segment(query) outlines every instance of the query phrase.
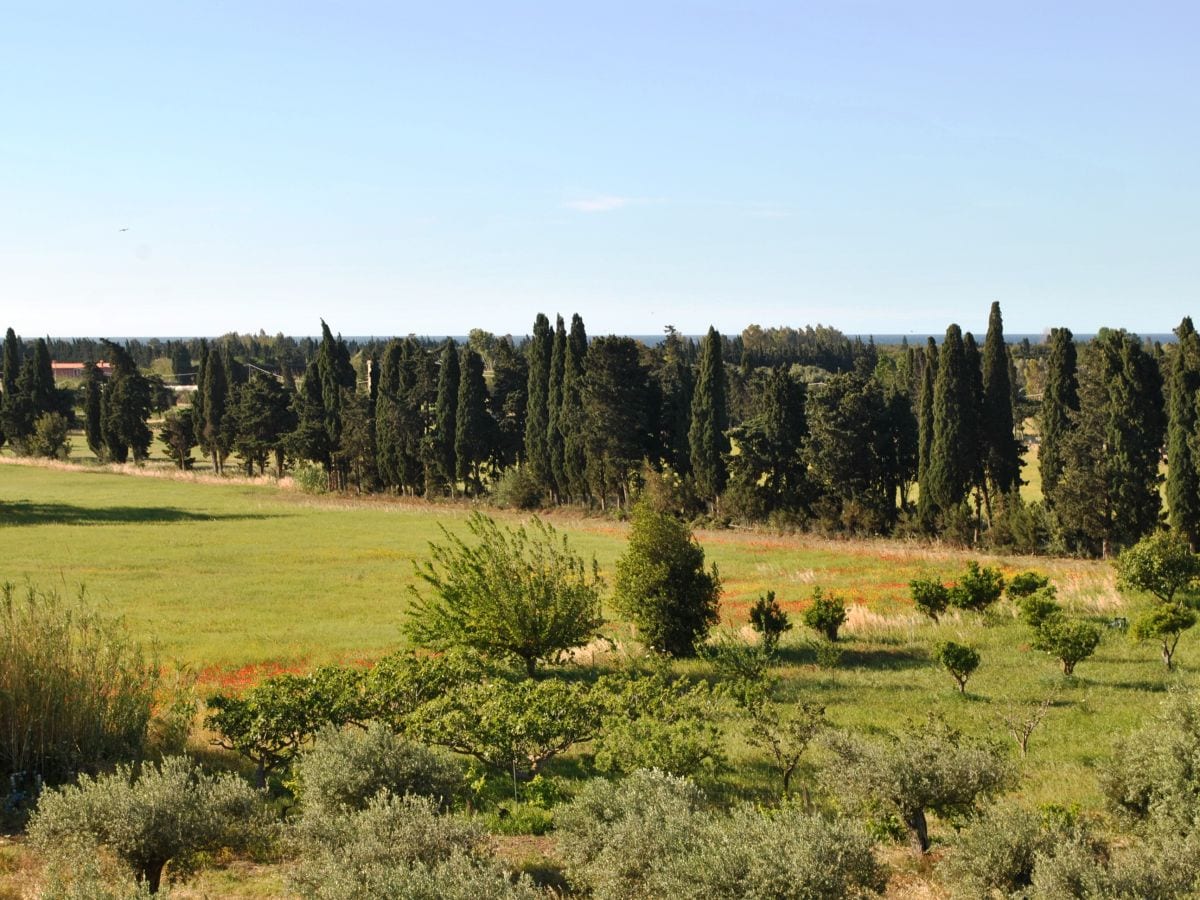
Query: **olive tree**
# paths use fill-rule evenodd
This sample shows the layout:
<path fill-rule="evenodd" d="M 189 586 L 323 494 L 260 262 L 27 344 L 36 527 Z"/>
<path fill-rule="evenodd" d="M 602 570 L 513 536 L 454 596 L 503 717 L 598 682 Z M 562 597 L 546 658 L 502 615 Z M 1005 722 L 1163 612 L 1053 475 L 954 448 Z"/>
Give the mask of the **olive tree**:
<path fill-rule="evenodd" d="M 44 793 L 29 825 L 29 840 L 39 850 L 61 865 L 74 865 L 73 855 L 94 856 L 97 847 L 107 848 L 153 893 L 158 892 L 165 867 L 186 871 L 196 853 L 246 845 L 265 828 L 261 795 L 233 774 L 205 775 L 184 757 L 168 757 L 160 765 L 118 766 L 114 773 L 97 777 L 82 776 L 77 784 Z"/>
<path fill-rule="evenodd" d="M 477 513 L 468 520 L 468 531 L 475 541 L 472 545 L 443 529 L 445 544 L 430 544 L 431 559 L 416 565 L 416 576 L 432 589 L 432 597 L 424 597 L 416 587 L 412 587 L 416 600 L 408 615 L 407 631 L 416 644 L 432 648 L 467 647 L 488 655 L 520 659 L 531 676 L 540 663 L 559 661 L 563 654 L 592 640 L 603 623 L 600 605 L 601 581 L 595 559 L 589 564 L 571 550 L 567 538 L 537 518 L 513 530 L 498 524 L 492 519 Z"/>
<path fill-rule="evenodd" d="M 969 738 L 936 716 L 926 722 L 910 724 L 900 735 L 885 741 L 867 740 L 836 732 L 827 742 L 838 762 L 826 768 L 822 775 L 828 789 L 849 804 L 870 807 L 883 806 L 895 812 L 907 828 L 914 846 L 923 853 L 930 849 L 927 814 L 963 814 L 971 812 L 978 802 L 1010 784 L 1012 770 L 1002 751 L 992 742 Z"/>

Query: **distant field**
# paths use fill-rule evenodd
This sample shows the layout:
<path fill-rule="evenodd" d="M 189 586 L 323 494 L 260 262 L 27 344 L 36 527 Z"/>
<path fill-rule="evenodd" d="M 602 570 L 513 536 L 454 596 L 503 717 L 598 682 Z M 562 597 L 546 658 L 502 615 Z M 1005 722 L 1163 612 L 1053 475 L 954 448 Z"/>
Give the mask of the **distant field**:
<path fill-rule="evenodd" d="M 468 510 L 460 506 L 315 498 L 269 487 L 0 464 L 0 578 L 30 581 L 72 594 L 82 582 L 95 602 L 125 617 L 136 635 L 156 638 L 166 659 L 183 661 L 203 670 L 206 683 L 241 684 L 276 666 L 303 667 L 326 661 L 369 660 L 403 645 L 400 626 L 413 580 L 412 565 L 440 535 L 439 526 L 460 530 Z M 1167 676 L 1154 649 L 1109 630 L 1096 658 L 1082 663 L 1074 680 L 1064 680 L 1053 661 L 1029 648 L 1029 634 L 1006 605 L 985 617 L 954 615 L 935 626 L 913 612 L 907 596 L 907 580 L 924 571 L 950 578 L 972 554 L 889 541 L 839 541 L 722 530 L 697 535 L 724 579 L 723 617 L 736 627 L 744 624 L 747 606 L 761 592 L 772 588 L 792 613 L 802 610 L 816 585 L 839 592 L 854 604 L 840 667 L 819 669 L 809 638 L 799 622 L 783 643 L 783 692 L 797 699 L 820 699 L 836 722 L 861 729 L 893 728 L 907 718 L 938 709 L 970 731 L 1003 735 L 998 718 L 1010 701 L 1033 702 L 1055 692 L 1056 707 L 1034 741 L 1021 790 L 1033 802 L 1099 802 L 1091 765 L 1108 754 L 1113 736 L 1135 727 L 1167 685 L 1178 679 L 1191 683 L 1200 660 L 1200 640 L 1189 634 L 1179 647 L 1184 673 Z M 1067 605 L 1101 623 L 1126 611 L 1106 563 L 997 557 L 1007 574 L 1034 566 L 1052 574 Z M 624 545 L 625 524 L 559 512 L 550 518 L 609 574 Z M 958 696 L 949 677 L 929 660 L 931 646 L 947 638 L 978 646 L 984 661 L 965 698 Z M 730 749 L 740 783 L 753 792 L 770 782 L 764 762 L 734 735 Z M 689 662 L 688 669 L 704 675 L 707 666 Z"/>

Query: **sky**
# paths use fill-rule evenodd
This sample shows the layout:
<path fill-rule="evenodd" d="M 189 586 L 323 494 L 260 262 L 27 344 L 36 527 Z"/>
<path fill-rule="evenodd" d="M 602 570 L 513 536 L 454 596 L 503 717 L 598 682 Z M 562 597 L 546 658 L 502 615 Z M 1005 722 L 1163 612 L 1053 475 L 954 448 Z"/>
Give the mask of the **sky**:
<path fill-rule="evenodd" d="M 1146 2 L 654 2 L 267 2 L 232 0 L 75 3 L 6 2 L 0 37 L 0 324 L 33 335 L 207 335 L 230 331 L 317 334 L 321 317 L 345 335 L 527 333 L 537 312 L 581 313 L 590 333 L 740 331 L 745 325 L 829 324 L 849 333 L 938 333 L 951 321 L 982 333 L 991 301 L 1000 301 L 1009 333 L 1066 325 L 1081 334 L 1105 326 L 1164 333 L 1193 311 L 1200 274 L 1200 55 L 1195 51 L 1200 5 Z"/>

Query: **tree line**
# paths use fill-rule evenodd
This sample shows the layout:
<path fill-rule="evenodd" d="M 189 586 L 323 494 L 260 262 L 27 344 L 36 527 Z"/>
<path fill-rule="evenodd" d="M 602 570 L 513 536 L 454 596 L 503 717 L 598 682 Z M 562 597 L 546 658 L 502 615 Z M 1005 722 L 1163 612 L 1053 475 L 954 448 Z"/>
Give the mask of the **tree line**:
<path fill-rule="evenodd" d="M 193 373 L 196 384 L 192 405 L 168 411 L 157 434 L 177 466 L 190 467 L 196 449 L 220 472 L 234 453 L 248 473 L 308 467 L 328 489 L 389 492 L 424 497 L 491 494 L 501 502 L 526 508 L 554 504 L 625 509 L 637 493 L 647 493 L 679 514 L 845 533 L 919 535 L 1018 550 L 1110 555 L 1154 530 L 1165 517 L 1194 547 L 1200 539 L 1200 339 L 1188 317 L 1177 328 L 1178 342 L 1161 348 L 1122 330 L 1105 329 L 1083 344 L 1066 328 L 1052 329 L 1044 345 L 1006 344 L 1000 307 L 993 303 L 983 344 L 955 324 L 939 342 L 881 349 L 822 326 L 805 330 L 751 326 L 731 340 L 712 329 L 697 342 L 670 329 L 655 347 L 621 336 L 588 337 L 582 318 L 538 315 L 528 339 L 473 331 L 465 342 L 408 338 L 353 344 L 323 323 L 320 339 L 290 343 L 307 357 L 301 368 L 259 366 L 279 339 L 174 342 L 175 368 Z M 5 340 L 0 429 L 17 452 L 39 452 L 37 425 L 45 414 L 63 436 L 78 404 L 87 441 L 96 456 L 119 462 L 145 460 L 153 437 L 145 424 L 152 410 L 168 406 L 127 345 L 103 341 L 97 352 L 113 365 L 109 375 L 90 365 L 78 398 L 53 383 L 50 342 L 40 338 L 30 349 L 9 330 Z M 1020 495 L 1028 444 L 1035 444 L 1043 501 L 1026 503 Z"/>

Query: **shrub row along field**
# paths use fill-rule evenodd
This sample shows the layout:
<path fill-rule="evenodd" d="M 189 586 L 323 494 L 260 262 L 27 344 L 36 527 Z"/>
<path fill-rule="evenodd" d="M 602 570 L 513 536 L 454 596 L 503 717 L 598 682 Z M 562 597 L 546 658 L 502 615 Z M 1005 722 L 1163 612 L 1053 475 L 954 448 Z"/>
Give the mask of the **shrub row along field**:
<path fill-rule="evenodd" d="M 856 543 L 727 531 L 697 534 L 724 587 L 717 647 L 757 641 L 747 624 L 754 602 L 771 590 L 794 625 L 782 635 L 773 668 L 772 711 L 799 722 L 808 703 L 849 741 L 918 729 L 932 712 L 970 737 L 1006 742 L 1015 775 L 1012 788 L 1020 804 L 1097 812 L 1104 806 L 1098 774 L 1111 758 L 1114 738 L 1131 733 L 1158 710 L 1167 687 L 1195 685 L 1196 636 L 1185 632 L 1169 673 L 1154 642 L 1138 643 L 1117 626 L 1151 604 L 1150 598 L 1118 593 L 1111 565 L 1092 562 L 978 557 L 983 569 L 971 569 L 969 555 L 894 542 Z M 162 657 L 201 672 L 201 694 L 220 690 L 233 697 L 278 669 L 302 672 L 330 662 L 357 668 L 405 649 L 404 613 L 413 606 L 414 562 L 429 559 L 431 541 L 447 545 L 446 531 L 469 540 L 467 507 L 314 498 L 272 488 L 17 465 L 0 466 L 0 550 L 7 578 L 72 596 L 82 582 L 94 608 L 124 616 L 134 637 L 156 640 Z M 1063 621 L 1088 623 L 1103 635 L 1097 650 L 1065 678 L 1060 660 L 1042 650 L 1047 632 L 1031 628 L 1029 609 L 1005 599 L 977 613 L 961 601 L 931 617 L 913 607 L 909 582 L 937 585 L 987 578 L 992 567 L 1008 578 L 1033 567 L 1050 577 Z M 585 557 L 595 556 L 605 583 L 605 633 L 618 643 L 595 642 L 556 678 L 594 693 L 597 709 L 611 709 L 621 689 L 609 686 L 635 652 L 629 627 L 614 610 L 611 593 L 629 532 L 624 523 L 558 513 L 551 519 Z M 776 801 L 781 780 L 751 703 L 714 705 L 725 766 L 703 778 L 710 798 Z M 525 799 L 575 793 L 617 750 L 585 740 L 541 768 L 548 785 L 520 788 Z M 792 790 L 826 791 L 837 753 L 862 766 L 861 751 L 835 741 L 815 742 L 792 777 Z M 735 652 L 671 663 L 672 674 L 728 684 L 740 663 Z M 474 800 L 499 830 L 527 827 L 496 818 L 504 779 L 479 771 L 494 783 Z M 723 828 L 756 829 L 706 819 L 687 826 L 719 846 Z M 1009 730 L 1039 718 L 1023 756 Z M 946 649 L 956 646 L 978 653 L 979 664 L 961 686 L 947 669 L 971 669 L 972 657 Z M 594 860 L 578 844 L 563 861 L 583 872 Z M 931 820 L 935 848 L 954 839 L 947 820 Z M 444 716 L 413 731 L 434 745 Z M 380 808 L 370 814 L 383 821 L 409 812 Z M 822 615 L 804 617 L 820 590 Z M 834 597 L 847 601 L 846 621 L 841 624 Z M 212 734 L 199 734 L 192 747 L 206 745 Z M 818 828 L 800 815 L 795 828 Z M 864 884 L 880 877 L 866 866 Z"/>

